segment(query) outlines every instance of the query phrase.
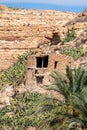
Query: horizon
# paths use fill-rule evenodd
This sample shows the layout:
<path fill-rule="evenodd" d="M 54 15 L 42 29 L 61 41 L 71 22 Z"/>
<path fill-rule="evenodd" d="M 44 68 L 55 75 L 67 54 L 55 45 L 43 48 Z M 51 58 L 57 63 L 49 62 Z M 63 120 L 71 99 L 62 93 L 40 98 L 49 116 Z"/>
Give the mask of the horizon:
<path fill-rule="evenodd" d="M 68 12 L 81 12 L 87 8 L 86 4 L 85 6 L 77 5 L 70 5 L 72 6 L 68 5 L 61 5 L 49 3 L 44 3 L 30 2 L 29 1 L 23 2 L 25 1 L 19 2 L 11 2 L 13 1 L 9 2 L 4 2 L 6 1 L 2 2 L 0 0 L 0 5 L 7 5 L 5 6 L 15 8 L 28 9 L 32 9 L 47 10 L 56 10 Z"/>
<path fill-rule="evenodd" d="M 23 1 L 19 0 L 4 0 L 5 1 L 3 2 L 3 0 L 1 0 L 0 1 L 2 3 L 38 3 L 47 4 L 51 4 L 62 5 L 66 6 L 65 5 L 69 6 L 67 5 L 72 6 L 70 5 L 75 6 L 87 6 L 87 0 L 68 0 L 64 1 L 66 0 L 60 0 L 62 1 L 58 0 L 55 1 L 51 0 L 47 0 L 49 1 L 45 0 L 44 1 L 38 0 L 21 0 Z"/>

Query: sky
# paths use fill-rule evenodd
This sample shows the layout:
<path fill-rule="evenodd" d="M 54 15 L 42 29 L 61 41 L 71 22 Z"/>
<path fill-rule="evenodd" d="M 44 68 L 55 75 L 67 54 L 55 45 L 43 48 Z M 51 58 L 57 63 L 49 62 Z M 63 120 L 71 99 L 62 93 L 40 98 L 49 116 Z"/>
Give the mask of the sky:
<path fill-rule="evenodd" d="M 87 0 L 0 0 L 0 4 L 1 2 L 5 3 L 6 2 L 11 2 L 9 3 L 14 2 L 26 2 L 39 3 L 46 3 L 50 4 L 63 5 L 69 5 L 82 6 L 87 6 Z"/>

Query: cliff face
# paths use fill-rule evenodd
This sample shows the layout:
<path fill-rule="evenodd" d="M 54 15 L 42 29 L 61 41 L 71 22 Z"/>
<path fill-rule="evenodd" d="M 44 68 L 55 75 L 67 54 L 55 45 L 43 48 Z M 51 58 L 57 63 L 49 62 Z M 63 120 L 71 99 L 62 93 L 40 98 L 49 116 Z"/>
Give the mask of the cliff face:
<path fill-rule="evenodd" d="M 5 69 L 12 65 L 15 61 L 16 62 L 18 56 L 26 51 L 31 48 L 37 48 L 39 45 L 50 41 L 50 38 L 52 38 L 52 34 L 55 30 L 59 33 L 60 37 L 61 37 L 64 32 L 65 30 L 66 32 L 66 28 L 63 28 L 64 25 L 70 20 L 71 20 L 76 17 L 76 14 L 67 13 L 56 11 L 48 11 L 30 10 L 13 10 L 9 9 L 8 11 L 2 10 L 0 12 L 0 71 Z M 44 37 L 48 37 L 49 39 L 48 39 Z"/>
<path fill-rule="evenodd" d="M 87 22 L 80 22 L 78 26 L 77 27 L 77 22 L 74 22 L 71 27 L 72 20 L 73 21 L 79 17 L 80 17 L 79 14 L 73 13 L 68 13 L 57 11 L 47 11 L 31 10 L 15 10 L 9 9 L 7 10 L 0 10 L 0 71 L 2 71 L 6 69 L 12 65 L 13 63 L 17 61 L 17 59 L 18 55 L 22 54 L 26 51 L 30 49 L 40 48 L 39 47 L 39 46 L 45 44 L 49 45 L 54 43 L 57 42 L 57 43 L 61 41 L 60 40 L 66 33 L 68 29 L 72 27 L 73 28 L 76 30 L 78 36 L 82 30 L 87 27 Z"/>

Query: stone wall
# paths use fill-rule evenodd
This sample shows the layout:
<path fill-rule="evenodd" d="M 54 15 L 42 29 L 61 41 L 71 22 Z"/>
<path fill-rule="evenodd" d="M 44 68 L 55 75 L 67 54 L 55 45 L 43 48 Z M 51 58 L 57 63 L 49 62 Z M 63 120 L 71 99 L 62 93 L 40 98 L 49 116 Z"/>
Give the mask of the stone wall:
<path fill-rule="evenodd" d="M 67 64 L 68 65 L 75 67 L 74 64 L 74 60 L 71 58 L 67 56 L 59 54 L 53 53 L 48 54 L 46 53 L 47 54 L 42 54 L 38 55 L 38 54 L 30 56 L 30 58 L 29 56 L 27 61 L 26 76 L 26 85 L 27 89 L 31 90 L 35 90 L 37 87 L 41 87 L 49 84 L 52 80 L 52 78 L 48 75 L 51 74 L 51 72 L 55 69 L 63 73 L 64 75 L 65 73 L 65 69 Z M 38 60 L 37 57 L 41 58 L 40 61 L 41 66 L 40 64 L 40 66 L 37 66 L 38 62 L 37 64 Z M 45 56 L 47 59 L 48 57 L 48 59 L 44 61 Z M 43 66 L 43 65 L 45 61 L 45 66 Z"/>

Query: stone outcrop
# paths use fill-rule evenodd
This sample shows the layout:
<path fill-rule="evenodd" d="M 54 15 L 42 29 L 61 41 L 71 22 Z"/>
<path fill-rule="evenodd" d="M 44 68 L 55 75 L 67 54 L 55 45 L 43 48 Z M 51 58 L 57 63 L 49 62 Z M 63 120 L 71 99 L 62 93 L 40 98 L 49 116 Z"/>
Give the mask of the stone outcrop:
<path fill-rule="evenodd" d="M 21 94 L 27 91 L 26 86 L 25 88 L 24 84 L 20 84 L 19 86 L 15 87 L 14 88 L 11 84 L 11 87 L 8 83 L 6 86 L 2 86 L 2 88 L 0 85 L 0 108 L 1 108 L 7 105 L 10 105 L 11 100 L 12 100 L 14 95 L 17 94 Z"/>
<path fill-rule="evenodd" d="M 80 47 L 87 48 L 87 28 L 84 30 L 83 31 L 75 41 L 75 43 L 76 47 Z"/>
<path fill-rule="evenodd" d="M 8 86 L 3 87 L 1 91 L 0 89 L 0 108 L 5 106 L 6 105 L 10 105 L 10 101 L 12 100 L 12 96 L 16 93 L 15 92 L 13 88 L 13 87 L 8 85 Z"/>
<path fill-rule="evenodd" d="M 73 20 L 69 21 L 66 25 L 68 29 L 72 29 L 72 28 L 77 32 L 77 36 L 79 36 L 81 32 L 87 28 L 87 10 L 83 11 L 83 12 L 78 14 Z"/>

